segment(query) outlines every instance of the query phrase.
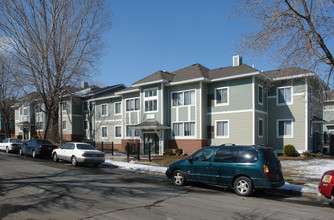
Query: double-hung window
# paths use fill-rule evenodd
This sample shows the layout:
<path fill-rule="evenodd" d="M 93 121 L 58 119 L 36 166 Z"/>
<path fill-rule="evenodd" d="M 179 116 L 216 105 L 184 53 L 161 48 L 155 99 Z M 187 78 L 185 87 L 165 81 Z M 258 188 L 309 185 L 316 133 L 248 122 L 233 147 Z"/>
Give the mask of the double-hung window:
<path fill-rule="evenodd" d="M 219 138 L 228 138 L 229 136 L 229 121 L 216 121 L 216 137 Z"/>
<path fill-rule="evenodd" d="M 107 104 L 102 104 L 101 107 L 101 115 L 103 116 L 107 116 L 107 110 L 108 112 Z"/>
<path fill-rule="evenodd" d="M 115 138 L 121 138 L 122 136 L 122 127 L 120 126 L 115 126 Z"/>
<path fill-rule="evenodd" d="M 66 120 L 63 120 L 62 123 L 62 129 L 65 130 L 67 129 L 66 126 L 67 125 Z"/>
<path fill-rule="evenodd" d="M 145 112 L 148 112 L 157 111 L 158 107 L 157 109 L 157 88 L 153 88 L 155 89 L 149 89 L 145 90 L 145 98 L 144 96 L 145 104 Z"/>
<path fill-rule="evenodd" d="M 261 105 L 263 105 L 263 87 L 260 85 L 258 85 L 258 103 Z"/>
<path fill-rule="evenodd" d="M 277 88 L 277 95 L 278 105 L 291 104 L 292 102 L 292 87 L 279 87 L 281 88 Z"/>
<path fill-rule="evenodd" d="M 195 122 L 183 122 L 181 123 L 173 123 L 173 134 L 175 137 L 180 136 L 195 136 Z"/>
<path fill-rule="evenodd" d="M 280 138 L 292 138 L 293 136 L 293 123 L 292 119 L 281 119 L 277 120 L 277 137 Z"/>
<path fill-rule="evenodd" d="M 172 93 L 172 105 L 175 106 L 185 106 L 194 105 L 195 103 L 195 90 L 191 90 L 189 91 L 185 91 Z"/>
<path fill-rule="evenodd" d="M 133 98 L 135 99 L 130 99 L 126 100 L 126 111 L 135 111 L 140 110 L 140 99 L 138 98 Z"/>
<path fill-rule="evenodd" d="M 228 105 L 229 103 L 229 89 L 228 87 L 224 87 L 222 88 L 217 88 L 215 91 L 215 95 L 216 105 Z"/>
<path fill-rule="evenodd" d="M 263 138 L 263 120 L 264 119 L 260 118 L 258 120 L 258 136 L 259 138 Z"/>
<path fill-rule="evenodd" d="M 115 111 L 114 109 L 115 115 L 121 114 L 121 102 L 116 102 L 115 105 Z"/>
<path fill-rule="evenodd" d="M 101 128 L 102 130 L 102 136 L 101 137 L 103 138 L 107 138 L 108 136 L 108 132 L 107 127 L 103 127 Z"/>

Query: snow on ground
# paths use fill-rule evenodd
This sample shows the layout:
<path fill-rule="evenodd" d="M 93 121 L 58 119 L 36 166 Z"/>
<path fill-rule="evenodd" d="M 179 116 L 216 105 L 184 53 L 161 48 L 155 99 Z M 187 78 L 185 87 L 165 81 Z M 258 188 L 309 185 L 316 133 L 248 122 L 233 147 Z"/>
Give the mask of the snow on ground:
<path fill-rule="evenodd" d="M 301 192 L 318 193 L 318 183 L 321 179 L 322 175 L 325 171 L 332 170 L 334 169 L 334 160 L 324 159 L 315 159 L 313 160 L 285 160 L 281 162 L 283 169 L 289 169 L 298 176 L 307 179 L 314 179 L 314 182 L 307 183 L 301 186 L 297 186 L 286 183 L 281 189 L 296 191 Z M 133 161 L 127 162 L 123 162 L 112 160 L 107 159 L 105 162 L 106 165 L 113 165 L 123 169 L 133 170 L 138 171 L 148 171 L 152 172 L 165 173 L 167 168 L 165 167 L 156 166 L 140 164 Z"/>

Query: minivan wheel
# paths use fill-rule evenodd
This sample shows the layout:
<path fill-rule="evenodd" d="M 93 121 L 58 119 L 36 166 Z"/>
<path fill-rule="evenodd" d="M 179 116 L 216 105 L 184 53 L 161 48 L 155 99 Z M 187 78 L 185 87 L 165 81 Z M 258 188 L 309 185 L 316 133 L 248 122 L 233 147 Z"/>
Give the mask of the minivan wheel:
<path fill-rule="evenodd" d="M 234 190 L 237 195 L 242 196 L 250 196 L 252 194 L 253 190 L 253 186 L 252 182 L 249 178 L 242 176 L 236 179 L 234 183 Z"/>
<path fill-rule="evenodd" d="M 179 170 L 177 170 L 173 172 L 172 176 L 172 180 L 173 184 L 177 186 L 181 186 L 185 185 L 186 181 L 185 175 L 183 171 Z"/>

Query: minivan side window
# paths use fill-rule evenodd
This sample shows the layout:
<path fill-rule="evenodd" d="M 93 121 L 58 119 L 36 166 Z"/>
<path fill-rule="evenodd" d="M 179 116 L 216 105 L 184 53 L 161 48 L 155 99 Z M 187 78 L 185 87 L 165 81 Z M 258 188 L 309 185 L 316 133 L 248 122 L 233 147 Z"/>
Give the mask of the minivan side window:
<path fill-rule="evenodd" d="M 239 151 L 238 163 L 252 163 L 257 162 L 259 158 L 258 153 L 255 149 L 249 148 L 240 148 Z"/>
<path fill-rule="evenodd" d="M 213 149 L 204 149 L 200 151 L 199 151 L 192 156 L 193 161 L 200 162 L 207 162 L 211 161 L 211 160 L 213 153 Z"/>
<path fill-rule="evenodd" d="M 238 152 L 238 148 L 234 147 L 230 148 L 221 148 L 217 150 L 214 160 L 214 162 L 229 163 L 235 163 L 237 162 Z"/>

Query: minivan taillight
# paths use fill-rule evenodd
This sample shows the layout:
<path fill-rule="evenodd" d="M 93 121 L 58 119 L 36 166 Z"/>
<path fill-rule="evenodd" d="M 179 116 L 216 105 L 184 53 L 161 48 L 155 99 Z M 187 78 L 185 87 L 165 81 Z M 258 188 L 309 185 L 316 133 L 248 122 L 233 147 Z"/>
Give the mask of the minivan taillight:
<path fill-rule="evenodd" d="M 270 178 L 269 171 L 269 169 L 267 165 L 263 165 L 264 173 L 264 178 Z"/>

